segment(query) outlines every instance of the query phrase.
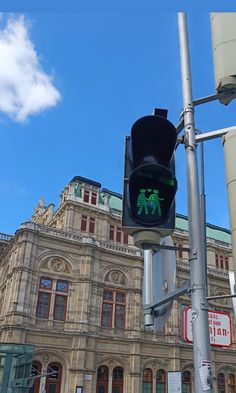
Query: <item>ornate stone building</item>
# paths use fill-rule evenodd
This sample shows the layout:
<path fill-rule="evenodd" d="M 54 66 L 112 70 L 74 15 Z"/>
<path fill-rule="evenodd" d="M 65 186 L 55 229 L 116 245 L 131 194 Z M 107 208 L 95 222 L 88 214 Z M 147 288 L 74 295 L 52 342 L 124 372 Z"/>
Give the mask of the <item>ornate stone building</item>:
<path fill-rule="evenodd" d="M 132 245 L 132 239 L 121 230 L 121 196 L 101 187 L 100 183 L 81 177 L 74 177 L 61 193 L 59 207 L 54 211 L 55 205 L 46 206 L 43 197 L 35 209 L 31 221 L 23 223 L 12 238 L 2 239 L 3 246 L 0 261 L 0 343 L 28 344 L 34 345 L 33 360 L 33 375 L 37 377 L 30 389 L 31 393 L 151 393 L 167 392 L 167 371 L 182 371 L 182 392 L 194 392 L 193 380 L 194 374 L 191 340 L 187 340 L 185 315 L 190 302 L 188 295 L 183 296 L 174 302 L 170 317 L 162 332 L 154 332 L 143 327 L 142 294 L 143 260 L 141 251 Z M 231 264 L 230 233 L 223 228 L 207 225 L 208 295 L 230 294 L 228 274 Z M 221 393 L 236 392 L 236 360 L 235 327 L 231 299 L 210 301 L 210 309 L 229 313 L 232 321 L 232 345 L 212 346 L 213 377 L 215 391 Z M 173 237 L 174 243 L 179 246 L 188 247 L 188 226 L 187 217 L 178 215 L 176 221 L 176 230 Z M 189 278 L 188 253 L 179 250 L 176 254 L 177 262 L 177 288 Z M 0 381 L 4 364 L 0 356 Z M 218 334 L 224 335 L 223 329 L 218 328 Z"/>

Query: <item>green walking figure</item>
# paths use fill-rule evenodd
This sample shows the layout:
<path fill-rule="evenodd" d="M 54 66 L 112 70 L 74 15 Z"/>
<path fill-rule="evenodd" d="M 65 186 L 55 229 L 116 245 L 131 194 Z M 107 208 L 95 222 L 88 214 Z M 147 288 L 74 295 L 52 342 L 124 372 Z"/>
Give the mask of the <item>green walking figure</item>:
<path fill-rule="evenodd" d="M 152 194 L 149 197 L 149 201 L 151 202 L 152 206 L 152 215 L 157 211 L 159 215 L 160 217 L 161 215 L 161 205 L 160 201 L 165 199 L 161 198 L 158 196 L 159 192 L 158 190 L 154 189 Z"/>
<path fill-rule="evenodd" d="M 140 189 L 140 194 L 138 195 L 137 204 L 138 209 L 139 207 L 138 211 L 138 215 L 140 215 L 143 209 L 144 209 L 145 214 L 148 215 L 148 212 L 147 199 L 145 195 L 146 189 Z"/>

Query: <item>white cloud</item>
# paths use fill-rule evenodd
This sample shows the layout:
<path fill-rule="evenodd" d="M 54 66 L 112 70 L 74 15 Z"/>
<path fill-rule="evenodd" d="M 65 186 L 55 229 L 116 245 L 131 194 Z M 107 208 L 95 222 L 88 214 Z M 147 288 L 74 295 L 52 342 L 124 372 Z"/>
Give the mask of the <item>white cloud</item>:
<path fill-rule="evenodd" d="M 32 42 L 29 37 L 27 24 L 23 15 L 16 18 L 10 17 L 5 28 L 0 33 L 0 111 L 17 121 L 22 122 L 26 120 L 30 115 L 38 113 L 57 104 L 61 97 L 59 91 L 53 86 L 52 77 L 45 72 L 40 65 L 38 57 Z"/>

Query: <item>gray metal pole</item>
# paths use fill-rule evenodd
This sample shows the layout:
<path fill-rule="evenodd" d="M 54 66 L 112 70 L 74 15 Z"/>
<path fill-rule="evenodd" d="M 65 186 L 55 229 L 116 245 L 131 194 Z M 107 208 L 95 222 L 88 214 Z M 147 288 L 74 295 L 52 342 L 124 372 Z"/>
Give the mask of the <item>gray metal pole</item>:
<path fill-rule="evenodd" d="M 195 393 L 212 392 L 211 361 L 210 344 L 208 318 L 208 305 L 206 299 L 206 293 L 204 275 L 203 256 L 201 232 L 201 222 L 200 207 L 199 188 L 198 173 L 196 151 L 193 102 L 192 97 L 192 88 L 187 28 L 187 21 L 185 13 L 178 13 L 181 66 L 183 99 L 184 111 L 183 111 L 185 131 L 186 153 L 187 173 L 188 195 L 188 219 L 189 223 L 190 265 L 191 298 L 192 310 L 193 346 L 193 351 L 195 375 Z"/>
<path fill-rule="evenodd" d="M 143 287 L 143 305 L 152 303 L 154 299 L 153 282 L 153 254 L 152 249 L 145 249 L 144 252 L 144 266 Z M 152 314 L 151 316 L 150 310 L 147 310 L 149 311 L 144 313 L 144 324 L 145 326 L 149 326 L 154 324 L 154 318 Z"/>
<path fill-rule="evenodd" d="M 201 190 L 200 197 L 201 217 L 201 225 L 202 241 L 203 257 L 203 261 L 205 276 L 206 295 L 208 294 L 208 287 L 207 266 L 207 252 L 206 247 L 207 243 L 206 236 L 206 204 L 205 183 L 204 162 L 204 144 L 203 140 L 200 144 L 200 152 L 201 160 L 200 158 L 201 174 Z"/>

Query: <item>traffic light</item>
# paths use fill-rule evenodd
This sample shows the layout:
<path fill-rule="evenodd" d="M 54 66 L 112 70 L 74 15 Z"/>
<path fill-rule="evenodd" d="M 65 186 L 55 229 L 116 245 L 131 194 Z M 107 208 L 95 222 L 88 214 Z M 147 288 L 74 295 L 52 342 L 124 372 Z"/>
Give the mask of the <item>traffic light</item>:
<path fill-rule="evenodd" d="M 158 233 L 161 238 L 172 233 L 175 227 L 175 196 L 177 189 L 177 181 L 175 177 L 175 170 L 174 153 L 177 137 L 176 127 L 164 116 L 154 115 L 149 115 L 139 119 L 133 124 L 130 136 L 126 137 L 124 182 L 123 199 L 122 228 L 128 233 L 132 235 L 144 230 Z M 161 111 L 160 113 L 165 115 L 168 111 Z"/>

